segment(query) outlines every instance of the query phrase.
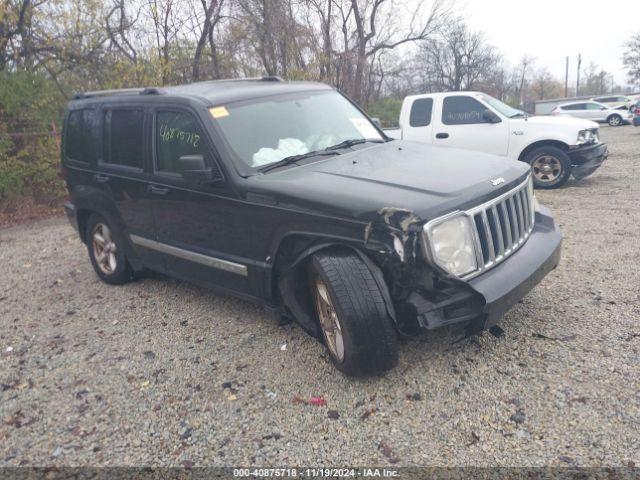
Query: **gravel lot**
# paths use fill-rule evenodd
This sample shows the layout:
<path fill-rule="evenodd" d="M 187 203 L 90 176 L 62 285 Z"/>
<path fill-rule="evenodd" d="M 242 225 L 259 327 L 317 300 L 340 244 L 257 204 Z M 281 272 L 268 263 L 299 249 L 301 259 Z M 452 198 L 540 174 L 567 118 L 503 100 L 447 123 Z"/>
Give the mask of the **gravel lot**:
<path fill-rule="evenodd" d="M 155 274 L 120 288 L 100 283 L 92 270 L 85 249 L 64 218 L 0 230 L 0 412 L 0 465 L 158 465 L 358 465 L 603 466 L 640 465 L 640 209 L 640 127 L 602 128 L 602 138 L 609 143 L 611 157 L 595 175 L 557 191 L 537 192 L 539 200 L 552 208 L 565 235 L 562 264 L 500 322 L 507 334 L 499 340 L 489 335 L 452 345 L 453 332 L 438 331 L 421 340 L 403 342 L 399 366 L 383 378 L 354 382 L 333 370 L 322 347 L 293 324 L 281 327 L 260 308 Z M 295 400 L 322 395 L 328 404 L 320 407 Z"/>

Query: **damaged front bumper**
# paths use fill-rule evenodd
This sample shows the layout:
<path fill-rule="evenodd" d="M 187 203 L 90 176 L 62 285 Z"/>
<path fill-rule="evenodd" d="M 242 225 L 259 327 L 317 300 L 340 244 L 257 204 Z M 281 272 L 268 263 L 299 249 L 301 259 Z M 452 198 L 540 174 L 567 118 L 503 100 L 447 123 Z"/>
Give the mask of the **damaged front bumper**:
<path fill-rule="evenodd" d="M 488 271 L 466 282 L 462 281 L 450 285 L 433 295 L 417 290 L 408 297 L 408 303 L 412 305 L 416 312 L 419 325 L 428 330 L 447 325 L 464 323 L 468 324 L 467 333 L 472 334 L 495 325 L 506 312 L 521 299 L 552 270 L 558 265 L 561 251 L 562 234 L 556 227 L 549 210 L 540 206 L 535 215 L 535 224 L 530 236 L 524 245 L 506 260 Z"/>
<path fill-rule="evenodd" d="M 568 152 L 572 165 L 572 174 L 578 180 L 586 177 L 590 175 L 601 166 L 608 156 L 607 144 L 601 143 L 597 144 L 578 148 Z"/>

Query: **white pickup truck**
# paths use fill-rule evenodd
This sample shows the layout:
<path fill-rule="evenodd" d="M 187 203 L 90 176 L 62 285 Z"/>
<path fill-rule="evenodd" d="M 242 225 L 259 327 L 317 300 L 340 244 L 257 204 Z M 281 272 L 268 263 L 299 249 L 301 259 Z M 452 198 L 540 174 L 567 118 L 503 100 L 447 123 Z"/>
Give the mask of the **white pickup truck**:
<path fill-rule="evenodd" d="M 598 124 L 591 121 L 572 118 L 541 116 L 530 116 L 482 92 L 448 92 L 408 96 L 403 100 L 398 129 L 385 130 L 386 135 L 393 138 L 496 154 L 531 164 L 535 186 L 539 188 L 557 188 L 564 184 L 572 174 L 578 180 L 593 173 L 607 157 L 607 146 L 599 141 Z"/>

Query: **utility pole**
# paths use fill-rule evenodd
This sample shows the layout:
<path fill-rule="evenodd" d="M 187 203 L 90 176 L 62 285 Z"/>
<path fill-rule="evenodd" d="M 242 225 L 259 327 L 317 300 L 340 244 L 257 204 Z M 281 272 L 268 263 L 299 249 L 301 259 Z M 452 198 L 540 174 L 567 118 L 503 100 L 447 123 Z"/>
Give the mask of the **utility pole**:
<path fill-rule="evenodd" d="M 567 98 L 568 96 L 568 85 L 569 65 L 569 56 L 567 56 L 566 59 L 565 81 L 565 90 L 564 97 Z"/>
<path fill-rule="evenodd" d="M 580 96 L 579 95 L 580 81 L 580 72 L 582 57 L 581 59 L 581 54 L 578 54 L 577 73 L 576 92 L 576 97 Z"/>

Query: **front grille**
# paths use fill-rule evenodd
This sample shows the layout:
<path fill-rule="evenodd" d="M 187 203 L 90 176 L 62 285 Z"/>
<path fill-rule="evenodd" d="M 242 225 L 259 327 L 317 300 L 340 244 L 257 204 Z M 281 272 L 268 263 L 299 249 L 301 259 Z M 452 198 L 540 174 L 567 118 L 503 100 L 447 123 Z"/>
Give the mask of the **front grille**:
<path fill-rule="evenodd" d="M 502 261 L 517 250 L 527 239 L 534 227 L 535 215 L 532 191 L 529 187 L 530 178 L 512 190 L 486 203 L 473 208 L 465 212 L 472 220 L 473 233 L 476 246 L 476 253 L 479 269 L 468 276 L 475 276 Z"/>

